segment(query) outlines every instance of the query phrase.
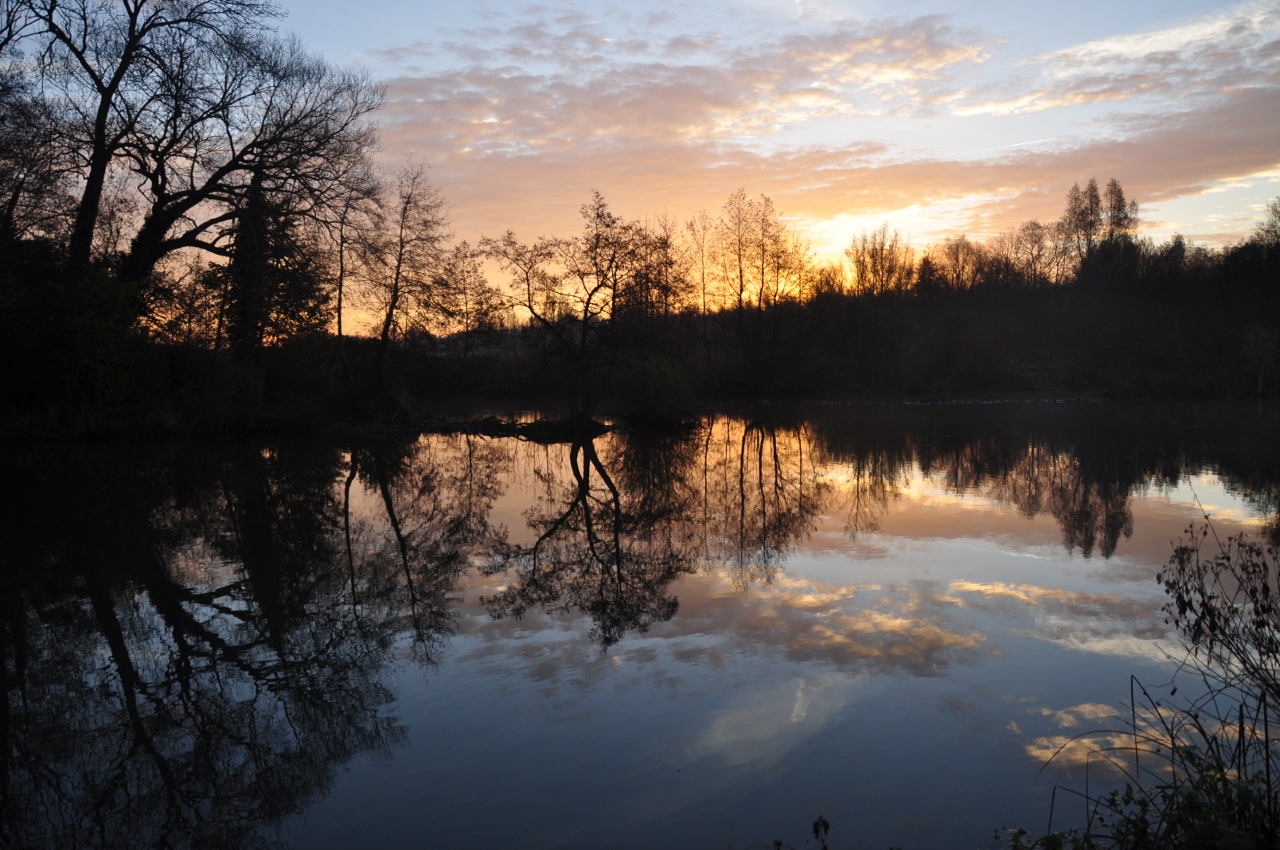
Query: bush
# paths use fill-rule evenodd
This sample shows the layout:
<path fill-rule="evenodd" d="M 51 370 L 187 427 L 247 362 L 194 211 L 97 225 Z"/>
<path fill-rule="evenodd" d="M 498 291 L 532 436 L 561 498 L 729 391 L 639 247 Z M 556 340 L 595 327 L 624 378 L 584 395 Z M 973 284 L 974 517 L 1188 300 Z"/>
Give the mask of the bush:
<path fill-rule="evenodd" d="M 1217 543 L 1214 554 L 1201 553 L 1213 530 L 1209 525 L 1179 541 L 1166 568 L 1157 577 L 1171 600 L 1163 608 L 1177 629 L 1187 655 L 1179 661 L 1178 676 L 1195 678 L 1202 695 L 1170 708 L 1136 682 L 1129 727 L 1124 731 L 1124 746 L 1113 743 L 1098 753 L 1125 772 L 1125 787 L 1091 799 L 1091 821 L 1081 830 L 1052 832 L 1034 839 L 1022 828 L 1006 834 L 1010 848 L 1114 848 L 1118 850 L 1201 850 L 1257 850 L 1280 847 L 1280 750 L 1272 733 L 1271 713 L 1280 694 L 1280 613 L 1275 595 L 1280 592 L 1279 551 L 1239 536 Z"/>

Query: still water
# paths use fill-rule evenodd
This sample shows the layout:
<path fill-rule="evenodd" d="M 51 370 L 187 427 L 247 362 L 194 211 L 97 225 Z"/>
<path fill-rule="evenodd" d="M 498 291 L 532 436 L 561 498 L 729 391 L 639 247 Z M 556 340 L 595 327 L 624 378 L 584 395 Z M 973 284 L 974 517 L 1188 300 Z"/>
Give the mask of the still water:
<path fill-rule="evenodd" d="M 1099 403 L 762 408 L 712 416 L 680 433 L 617 432 L 571 444 L 452 434 L 378 444 L 273 441 L 17 448 L 5 473 L 5 565 L 0 577 L 0 636 L 5 683 L 2 841 L 13 847 L 745 847 L 803 843 L 818 814 L 830 821 L 832 848 L 989 848 L 998 826 L 1047 827 L 1052 788 L 1107 782 L 1102 737 L 1071 741 L 1080 732 L 1122 728 L 1131 675 L 1167 694 L 1177 642 L 1164 623 L 1156 574 L 1178 537 L 1208 514 L 1218 534 L 1276 535 L 1280 422 L 1274 410 L 1231 406 L 1174 407 Z M 1080 819 L 1060 794 L 1054 825 Z"/>

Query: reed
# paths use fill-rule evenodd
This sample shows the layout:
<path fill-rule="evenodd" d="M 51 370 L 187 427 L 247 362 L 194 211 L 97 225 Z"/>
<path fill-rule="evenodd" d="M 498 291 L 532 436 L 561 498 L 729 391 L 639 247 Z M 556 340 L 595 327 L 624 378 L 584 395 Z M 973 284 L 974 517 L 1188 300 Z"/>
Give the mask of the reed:
<path fill-rule="evenodd" d="M 1280 694 L 1280 573 L 1280 551 L 1240 535 L 1221 542 L 1208 524 L 1180 539 L 1166 567 L 1157 577 L 1169 597 L 1164 609 L 1184 648 L 1165 699 L 1132 677 L 1128 724 L 1120 730 L 1095 730 L 1075 737 L 1050 758 L 1050 764 L 1069 744 L 1085 740 L 1097 741 L 1094 753 L 1122 773 L 1117 785 L 1100 794 L 1085 790 L 1056 787 L 1047 831 L 1037 837 L 1024 828 L 1006 831 L 1003 838 L 1007 848 L 1094 850 L 1184 850 L 1272 850 L 1280 846 L 1280 751 L 1276 739 L 1276 707 Z M 1087 816 L 1083 826 L 1054 831 L 1053 820 L 1059 792 L 1085 800 Z"/>

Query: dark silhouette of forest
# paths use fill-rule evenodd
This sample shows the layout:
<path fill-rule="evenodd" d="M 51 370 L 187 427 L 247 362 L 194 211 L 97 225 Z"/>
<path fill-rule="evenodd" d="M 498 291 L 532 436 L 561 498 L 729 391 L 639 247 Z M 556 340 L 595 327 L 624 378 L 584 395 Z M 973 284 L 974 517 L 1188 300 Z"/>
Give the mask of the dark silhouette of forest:
<path fill-rule="evenodd" d="M 347 421 L 406 421 L 422 415 L 437 397 L 466 396 L 560 396 L 575 416 L 590 417 L 603 402 L 632 415 L 672 419 L 705 398 L 856 394 L 946 397 L 993 393 L 1187 397 L 1268 395 L 1276 391 L 1280 202 L 1273 203 L 1251 237 L 1219 251 L 1176 237 L 1161 245 L 1139 236 L 1139 210 L 1116 181 L 1071 186 L 1058 221 L 1031 221 L 981 242 L 957 235 L 918 253 L 889 225 L 853 236 L 842 264 L 821 264 L 767 198 L 736 191 L 716 214 L 638 221 L 618 216 L 598 192 L 585 202 L 580 233 L 524 240 L 513 233 L 455 242 L 442 198 L 419 163 L 388 170 L 373 159 L 381 86 L 361 73 L 335 67 L 273 27 L 280 10 L 267 0 L 184 0 L 178 3 L 18 0 L 3 5 L 0 42 L 0 339 L 5 365 L 0 430 L 10 435 L 237 430 Z M 343 324 L 362 315 L 360 334 Z"/>

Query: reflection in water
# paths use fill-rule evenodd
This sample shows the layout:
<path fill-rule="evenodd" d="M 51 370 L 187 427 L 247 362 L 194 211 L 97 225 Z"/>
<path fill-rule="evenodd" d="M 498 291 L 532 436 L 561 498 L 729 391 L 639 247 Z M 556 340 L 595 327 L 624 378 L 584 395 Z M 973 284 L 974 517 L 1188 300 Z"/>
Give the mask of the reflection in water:
<path fill-rule="evenodd" d="M 568 478 L 547 467 L 536 472 L 542 486 L 539 500 L 526 513 L 528 524 L 538 535 L 531 545 L 509 547 L 485 569 L 490 574 L 510 571 L 512 582 L 485 601 L 493 618 L 521 617 L 531 609 L 586 613 L 594 623 L 592 637 L 604 647 L 615 645 L 629 630 L 646 631 L 651 624 L 668 620 L 678 611 L 678 600 L 667 590 L 672 581 L 695 570 L 695 529 L 688 521 L 695 491 L 689 476 L 693 464 L 692 443 L 678 436 L 637 435 L 610 441 L 600 450 L 592 440 L 578 440 L 568 447 Z"/>
<path fill-rule="evenodd" d="M 602 439 L 578 441 L 567 447 L 568 469 L 539 468 L 540 496 L 525 518 L 538 537 L 530 545 L 509 547 L 485 569 L 489 575 L 509 573 L 510 584 L 484 601 L 494 618 L 521 617 L 531 610 L 587 613 L 595 624 L 591 636 L 607 649 L 630 631 L 646 632 L 650 625 L 671 619 L 680 607 L 668 585 L 703 564 L 725 566 L 737 585 L 772 581 L 787 551 L 808 532 L 831 492 L 813 469 L 811 438 L 804 429 L 776 429 L 737 420 L 716 419 L 687 434 L 620 433 Z"/>
<path fill-rule="evenodd" d="M 707 425 L 702 442 L 700 480 L 703 487 L 700 502 L 706 559 L 711 563 L 724 563 L 739 586 L 773 579 L 789 549 L 812 528 L 813 521 L 825 506 L 830 487 L 816 474 L 812 435 L 803 425 L 791 429 L 729 419 L 714 419 Z"/>
<path fill-rule="evenodd" d="M 397 729 L 372 710 L 389 699 L 368 662 L 386 633 L 353 627 L 346 610 L 327 605 L 333 571 L 320 566 L 334 551 L 321 531 L 333 513 L 328 484 L 335 467 L 325 458 L 236 452 L 216 478 L 168 489 L 158 469 L 139 476 L 127 463 L 94 457 L 59 487 L 38 487 L 22 505 L 10 539 L 20 542 L 25 569 L 8 571 L 5 614 L 7 702 L 4 827 L 6 840 L 18 846 L 128 846 L 177 843 L 206 844 L 229 836 L 249 841 L 260 822 L 281 816 L 324 789 L 330 764 L 357 751 L 393 744 Z M 224 567 L 229 552 L 241 562 L 234 568 Z M 74 519 L 76 528 L 50 527 Z"/>
<path fill-rule="evenodd" d="M 474 552 L 489 552 L 502 543 L 501 531 L 491 527 L 488 519 L 493 503 L 502 493 L 502 474 L 511 457 L 502 445 L 470 435 L 353 452 L 343 485 L 342 526 L 346 564 L 352 591 L 366 605 L 377 599 L 381 617 L 409 634 L 415 658 L 430 663 L 451 631 L 454 614 L 452 595 Z M 352 520 L 351 487 L 358 478 L 373 496 L 374 506 L 363 519 Z"/>
<path fill-rule="evenodd" d="M 1096 546 L 1105 559 L 1113 556 L 1121 536 L 1129 538 L 1134 530 L 1130 502 L 1130 487 L 1117 481 L 1090 479 L 1083 473 L 1080 461 L 1066 452 L 1031 443 L 1012 458 L 1000 453 L 994 458 L 984 453 L 984 445 L 976 442 L 939 461 L 940 472 L 947 485 L 958 492 L 977 492 L 1014 506 L 1027 518 L 1049 513 L 1062 528 L 1064 546 L 1069 550 L 1079 549 L 1084 557 L 1089 558 Z"/>
<path fill-rule="evenodd" d="M 465 563 L 462 551 L 490 535 L 486 520 L 503 451 L 458 440 L 356 451 L 345 464 L 338 450 L 300 446 L 262 451 L 241 445 L 210 456 L 178 450 L 152 458 L 85 453 L 55 482 L 40 481 L 6 518 L 15 567 L 4 572 L 3 661 L 8 693 L 3 721 L 3 840 L 11 846 L 246 846 L 264 843 L 259 830 L 325 794 L 335 767 L 360 752 L 390 750 L 404 734 L 386 708 L 393 696 L 383 682 L 393 648 L 406 634 L 420 661 L 429 662 L 451 623 L 449 596 Z M 384 511 L 352 520 L 351 501 L 355 481 Z"/>
<path fill-rule="evenodd" d="M 733 639 L 777 644 L 791 660 L 859 671 L 902 670 L 921 677 L 987 656 L 982 633 L 941 613 L 1017 603 L 1047 612 L 1042 634 L 1066 645 L 1110 636 L 1059 632 L 1091 611 L 1128 611 L 1139 603 L 1042 587 L 966 579 L 877 587 L 796 581 L 781 572 L 787 558 L 825 516 L 835 519 L 847 535 L 869 535 L 918 476 L 958 496 L 975 494 L 1057 522 L 1067 550 L 1109 558 L 1133 532 L 1132 496 L 1145 488 L 1176 485 L 1187 468 L 1211 468 L 1276 526 L 1276 467 L 1257 445 L 1243 462 L 1228 445 L 1207 448 L 1183 437 L 1106 439 L 1084 429 L 1071 439 L 1036 423 L 966 428 L 937 418 L 882 426 L 851 417 L 786 423 L 716 417 L 682 433 L 619 432 L 529 452 L 525 443 L 458 435 L 350 448 L 311 444 L 69 448 L 44 457 L 21 453 L 7 474 L 6 567 L 0 574 L 0 655 L 7 694 L 0 717 L 0 843 L 13 846 L 246 846 L 269 843 L 266 830 L 327 794 L 337 768 L 360 753 L 393 753 L 406 735 L 392 708 L 398 664 L 436 665 L 459 624 L 460 601 L 477 574 L 488 582 L 483 608 L 496 621 L 542 612 L 586 615 L 592 639 L 604 650 L 679 614 L 709 634 L 716 606 L 738 604 Z M 749 603 L 708 596 L 680 613 L 699 572 L 754 591 Z M 493 518 L 498 502 L 527 494 L 517 544 Z M 689 659 L 720 651 L 706 642 L 686 649 Z M 521 459 L 537 458 L 526 478 Z"/>

